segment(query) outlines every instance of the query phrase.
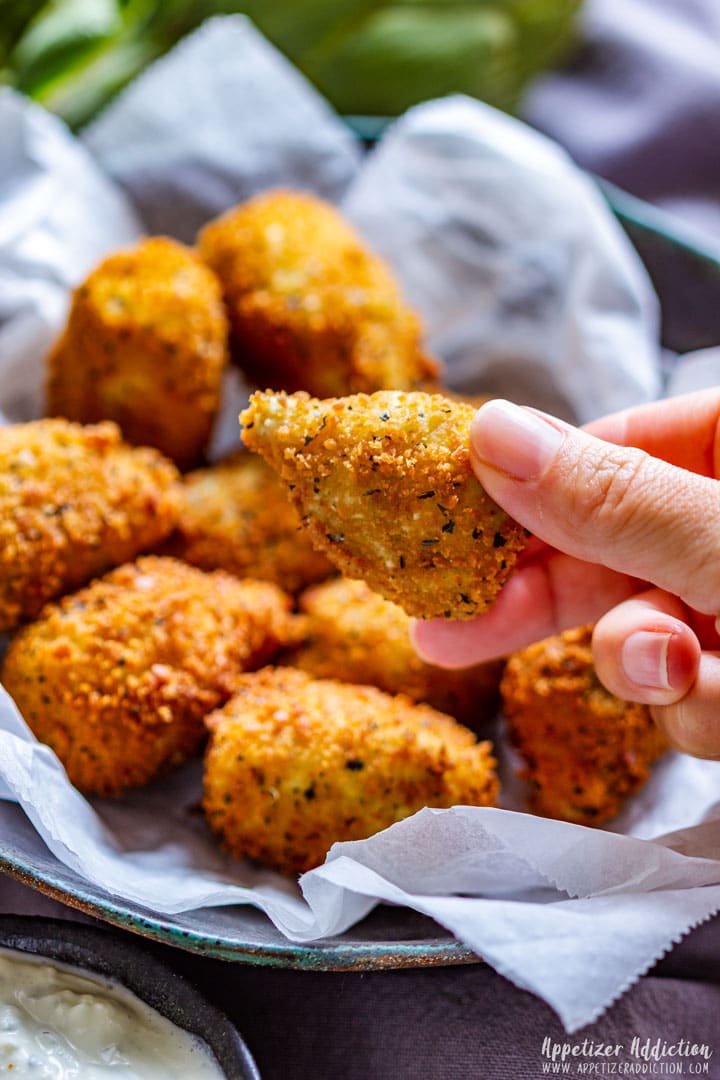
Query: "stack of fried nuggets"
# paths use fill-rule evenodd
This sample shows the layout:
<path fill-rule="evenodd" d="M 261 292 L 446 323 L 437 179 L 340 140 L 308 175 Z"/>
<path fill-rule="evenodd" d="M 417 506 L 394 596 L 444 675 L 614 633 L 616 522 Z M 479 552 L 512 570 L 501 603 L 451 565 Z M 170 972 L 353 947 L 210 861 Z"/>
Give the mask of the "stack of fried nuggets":
<path fill-rule="evenodd" d="M 196 251 L 161 237 L 107 258 L 75 293 L 67 325 L 49 360 L 48 403 L 57 418 L 0 430 L 0 630 L 17 630 L 5 658 L 2 679 L 37 736 L 54 748 L 75 784 L 85 792 L 112 796 L 148 781 L 201 751 L 206 742 L 204 806 L 210 825 L 230 851 L 293 874 L 319 863 L 332 841 L 363 838 L 425 806 L 494 805 L 499 794 L 491 746 L 474 735 L 495 713 L 501 664 L 448 673 L 420 662 L 410 644 L 410 616 L 468 618 L 488 609 L 527 542 L 525 532 L 489 499 L 473 475 L 466 446 L 472 406 L 437 392 L 437 366 L 421 348 L 419 319 L 404 303 L 390 273 L 331 207 L 308 195 L 278 191 L 257 197 L 205 227 Z M 176 470 L 202 464 L 230 358 L 253 380 L 278 391 L 256 394 L 243 420 L 247 451 L 181 477 Z"/>
<path fill-rule="evenodd" d="M 39 738 L 55 748 L 74 783 L 85 792 L 112 796 L 149 781 L 201 751 L 209 732 L 205 803 L 210 822 L 230 849 L 291 873 L 310 867 L 336 839 L 363 837 L 428 804 L 494 803 L 498 791 L 490 745 L 424 702 L 432 699 L 477 722 L 488 713 L 497 691 L 498 671 L 440 677 L 434 694 L 432 673 L 411 652 L 408 615 L 358 583 L 355 632 L 366 636 L 368 657 L 378 644 L 394 676 L 381 677 L 341 663 L 343 627 L 337 626 L 337 665 L 316 678 L 290 666 L 311 633 L 309 611 L 294 616 L 292 595 L 331 576 L 333 564 L 312 545 L 279 477 L 261 458 L 245 452 L 180 478 L 176 468 L 202 463 L 229 358 L 228 326 L 234 361 L 280 388 L 368 392 L 396 388 L 410 392 L 437 372 L 421 348 L 419 321 L 403 303 L 389 272 L 330 208 L 308 196 L 271 192 L 208 227 L 197 252 L 160 237 L 108 258 L 75 293 L 67 326 L 49 359 L 48 408 L 60 418 L 0 429 L 0 570 L 6 629 L 13 631 L 1 678 Z M 286 666 L 262 667 L 274 657 Z"/>

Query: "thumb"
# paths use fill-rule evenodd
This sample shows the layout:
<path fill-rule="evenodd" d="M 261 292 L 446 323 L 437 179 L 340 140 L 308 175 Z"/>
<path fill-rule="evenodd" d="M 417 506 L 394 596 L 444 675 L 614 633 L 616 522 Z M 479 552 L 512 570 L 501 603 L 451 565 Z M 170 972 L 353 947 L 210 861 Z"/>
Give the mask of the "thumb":
<path fill-rule="evenodd" d="M 546 414 L 495 399 L 482 406 L 474 416 L 470 434 L 471 458 L 476 475 L 489 494 L 514 518 L 543 541 L 565 553 L 650 582 L 678 596 L 698 611 L 716 615 L 720 610 L 720 482 L 673 466 L 638 449 L 607 443 Z"/>

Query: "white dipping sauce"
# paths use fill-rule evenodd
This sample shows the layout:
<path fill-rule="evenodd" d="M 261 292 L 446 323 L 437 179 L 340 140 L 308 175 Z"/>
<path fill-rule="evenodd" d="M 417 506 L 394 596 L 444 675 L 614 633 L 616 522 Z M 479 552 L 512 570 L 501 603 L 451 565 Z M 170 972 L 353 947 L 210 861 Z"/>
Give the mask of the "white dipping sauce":
<path fill-rule="evenodd" d="M 224 1080 L 224 1075 L 206 1044 L 172 1023 L 124 988 L 95 975 L 16 951 L 0 949 L 0 1076 L 38 1080 L 204 1080 Z"/>

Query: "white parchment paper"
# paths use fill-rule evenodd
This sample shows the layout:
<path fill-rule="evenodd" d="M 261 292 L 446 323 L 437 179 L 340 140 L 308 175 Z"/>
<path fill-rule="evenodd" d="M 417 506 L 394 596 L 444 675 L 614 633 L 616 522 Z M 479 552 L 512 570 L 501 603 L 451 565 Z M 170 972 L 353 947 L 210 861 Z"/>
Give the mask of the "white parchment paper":
<path fill-rule="evenodd" d="M 42 408 L 43 357 L 65 318 L 70 290 L 78 285 L 100 259 L 114 249 L 133 242 L 141 233 L 141 225 L 125 195 L 105 175 L 80 143 L 72 138 L 62 122 L 8 88 L 0 88 L 0 383 L 1 409 L 10 420 L 40 415 Z"/>
<path fill-rule="evenodd" d="M 197 230 L 212 217 L 263 188 L 280 185 L 310 190 L 335 202 L 343 194 L 359 168 L 360 151 L 351 134 L 303 76 L 242 16 L 211 19 L 133 82 L 81 136 L 109 176 L 113 177 L 130 194 L 149 232 L 166 233 L 192 243 Z"/>
<path fill-rule="evenodd" d="M 366 840 L 334 844 L 324 865 L 302 876 L 299 888 L 279 875 L 230 860 L 216 846 L 196 812 L 201 774 L 197 764 L 118 801 L 85 800 L 69 783 L 54 753 L 34 740 L 8 696 L 0 690 L 0 796 L 18 801 L 52 852 L 66 865 L 115 895 L 165 915 L 205 907 L 249 903 L 265 912 L 282 934 L 304 943 L 344 932 L 382 900 L 410 907 L 437 920 L 515 983 L 540 995 L 556 1010 L 569 1032 L 590 1022 L 684 934 L 720 908 L 720 814 L 714 804 L 720 783 L 720 765 L 673 754 L 661 765 L 647 789 L 633 831 L 651 835 L 654 819 L 671 826 L 706 820 L 655 842 L 499 809 L 468 807 L 423 811 Z M 683 793 L 671 813 L 661 802 L 666 787 Z"/>
<path fill-rule="evenodd" d="M 95 160 L 58 122 L 6 90 L 0 97 L 0 418 L 23 421 L 41 413 L 44 351 L 63 321 L 69 290 L 107 250 L 132 241 L 142 228 L 161 228 L 182 237 L 206 215 L 270 182 L 297 183 L 339 198 L 356 223 L 396 267 L 456 385 L 520 396 L 581 419 L 653 397 L 660 385 L 656 304 L 645 273 L 594 189 L 549 142 L 478 104 L 458 97 L 416 109 L 399 122 L 362 167 L 343 126 L 300 77 L 241 19 L 229 18 L 201 29 L 131 87 L 85 136 Z M 37 743 L 7 695 L 0 690 L 0 798 L 18 802 L 55 856 L 109 892 L 162 914 L 241 902 L 256 905 L 291 939 L 307 942 L 345 931 L 382 899 L 428 913 L 519 985 L 544 996 L 571 1031 L 590 1021 L 682 935 L 720 908 L 720 765 L 672 754 L 659 766 L 647 788 L 629 804 L 613 830 L 598 831 L 533 817 L 513 809 L 429 809 L 367 840 L 334 845 L 325 864 L 295 882 L 227 859 L 197 813 L 201 767 L 197 763 L 121 800 L 88 802 L 72 788 L 52 751 Z M 145 218 L 139 223 L 124 193 L 102 170 L 106 169 L 124 186 Z"/>
<path fill-rule="evenodd" d="M 415 107 L 395 124 L 372 155 L 345 198 L 342 207 L 371 242 L 392 264 L 410 299 L 425 316 L 430 345 L 445 361 L 451 386 L 503 395 L 579 422 L 656 397 L 659 391 L 658 306 L 643 267 L 593 182 L 583 175 L 559 146 L 514 119 L 475 100 L 459 96 Z"/>

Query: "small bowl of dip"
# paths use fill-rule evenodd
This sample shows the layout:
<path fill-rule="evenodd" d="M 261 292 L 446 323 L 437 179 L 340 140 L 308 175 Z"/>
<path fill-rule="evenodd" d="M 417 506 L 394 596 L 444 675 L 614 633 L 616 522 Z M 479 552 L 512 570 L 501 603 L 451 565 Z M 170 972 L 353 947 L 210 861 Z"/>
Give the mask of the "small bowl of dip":
<path fill-rule="evenodd" d="M 37 1080 L 239 1080 L 260 1080 L 252 1057 L 232 1022 L 181 976 L 127 935 L 67 920 L 6 915 L 0 916 L 0 1075 Z"/>

